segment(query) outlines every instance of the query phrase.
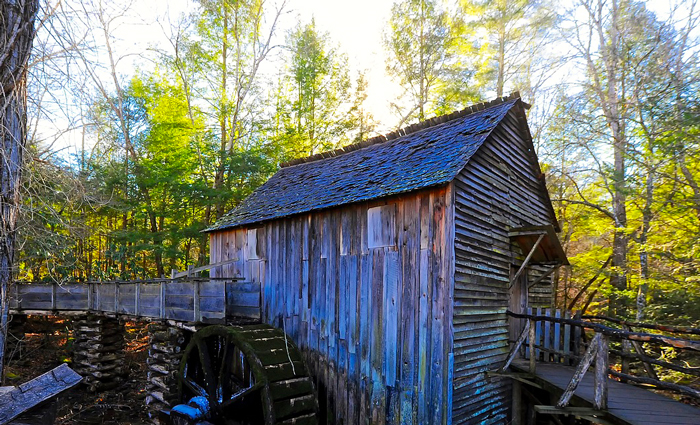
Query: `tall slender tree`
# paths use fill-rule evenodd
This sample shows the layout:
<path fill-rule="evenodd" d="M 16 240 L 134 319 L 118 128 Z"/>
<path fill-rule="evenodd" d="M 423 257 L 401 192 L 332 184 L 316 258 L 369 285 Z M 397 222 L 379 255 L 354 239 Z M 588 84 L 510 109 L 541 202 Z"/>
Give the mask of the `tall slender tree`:
<path fill-rule="evenodd" d="M 384 36 L 384 41 L 387 57 L 386 67 L 389 74 L 399 80 L 404 90 L 403 103 L 393 103 L 393 107 L 400 117 L 399 128 L 407 121 L 416 118 L 423 121 L 428 115 L 437 112 L 445 102 L 447 93 L 454 95 L 452 82 L 468 88 L 469 70 L 464 67 L 465 58 L 457 58 L 456 50 L 461 24 L 451 19 L 446 9 L 436 0 L 406 0 L 394 3 L 388 29 Z M 462 93 L 461 99 L 474 98 L 473 91 L 468 90 L 466 96 Z"/>
<path fill-rule="evenodd" d="M 535 90 L 557 69 L 552 62 L 547 60 L 544 49 L 554 41 L 550 35 L 553 31 L 556 16 L 547 0 L 463 0 L 459 3 L 471 30 L 465 34 L 472 39 L 472 44 L 478 45 L 478 52 L 471 53 L 477 55 L 481 64 L 474 79 L 486 89 L 495 93 L 497 97 L 501 97 L 509 90 L 518 90 L 529 99 L 533 99 Z M 485 37 L 474 37 L 475 34 L 485 34 Z"/>
<path fill-rule="evenodd" d="M 280 125 L 277 140 L 283 150 L 282 157 L 289 158 L 305 156 L 336 147 L 353 139 L 352 134 L 357 126 L 352 113 L 353 101 L 352 85 L 350 79 L 347 58 L 333 45 L 329 35 L 317 29 L 313 19 L 310 23 L 298 25 L 288 33 L 287 39 L 286 74 L 281 76 L 276 103 L 277 115 Z"/>

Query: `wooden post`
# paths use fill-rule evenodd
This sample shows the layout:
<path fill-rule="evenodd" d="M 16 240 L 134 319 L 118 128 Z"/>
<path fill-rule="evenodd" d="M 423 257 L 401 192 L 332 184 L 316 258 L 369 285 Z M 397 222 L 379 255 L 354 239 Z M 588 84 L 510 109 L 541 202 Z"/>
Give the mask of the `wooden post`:
<path fill-rule="evenodd" d="M 522 425 L 522 397 L 521 384 L 518 380 L 513 380 L 512 387 L 512 420 L 510 423 L 513 425 Z"/>
<path fill-rule="evenodd" d="M 629 340 L 623 339 L 621 342 L 622 353 L 623 355 L 621 359 L 621 370 L 623 374 L 630 374 L 630 368 L 631 360 L 629 356 L 631 355 L 631 345 Z"/>
<path fill-rule="evenodd" d="M 602 334 L 596 333 L 595 337 L 591 340 L 590 344 L 583 357 L 579 363 L 571 379 L 557 404 L 558 408 L 566 407 L 583 377 L 596 356 L 596 355 Z M 607 353 L 607 342 L 606 344 L 605 350 Z"/>
<path fill-rule="evenodd" d="M 94 283 L 88 283 L 88 286 L 87 291 L 88 289 L 87 298 L 87 311 L 94 310 L 94 289 L 95 291 Z"/>
<path fill-rule="evenodd" d="M 525 325 L 521 333 L 518 338 L 514 343 L 514 344 L 504 365 L 501 369 L 502 372 L 505 372 L 506 370 L 515 358 L 520 350 L 520 348 L 527 337 L 529 332 L 530 324 L 529 320 L 525 322 Z"/>
<path fill-rule="evenodd" d="M 530 354 L 529 365 L 529 372 L 534 375 L 536 371 L 536 362 L 535 341 L 536 335 L 535 331 L 536 325 L 534 319 L 529 319 L 529 350 Z"/>
<path fill-rule="evenodd" d="M 115 282 L 114 297 L 114 313 L 117 314 L 119 313 L 119 300 L 120 286 L 119 282 Z"/>
<path fill-rule="evenodd" d="M 57 308 L 57 284 L 53 283 L 51 285 L 51 310 L 55 311 Z"/>
<path fill-rule="evenodd" d="M 165 288 L 164 283 L 162 280 L 160 283 L 160 297 L 159 301 L 160 309 L 159 307 L 160 313 L 160 318 L 164 318 L 165 316 Z"/>
<path fill-rule="evenodd" d="M 200 280 L 195 280 L 193 287 L 194 291 L 193 298 L 193 304 L 194 316 L 193 320 L 196 322 L 201 321 L 200 304 Z"/>
<path fill-rule="evenodd" d="M 595 383 L 594 392 L 594 408 L 602 410 L 607 408 L 608 390 L 608 381 L 607 377 L 608 363 L 608 337 L 602 334 L 596 334 L 599 338 L 596 350 L 595 370 L 594 379 Z"/>
<path fill-rule="evenodd" d="M 135 310 L 134 312 L 135 316 L 140 316 L 140 298 L 141 286 L 141 282 L 137 281 L 135 284 Z"/>
<path fill-rule="evenodd" d="M 534 254 L 540 243 L 546 234 L 547 233 L 542 233 L 532 247 L 530 251 L 515 275 L 511 280 L 509 286 L 513 285 L 520 275 L 526 268 L 530 260 Z"/>
<path fill-rule="evenodd" d="M 21 310 L 22 306 L 21 305 L 21 300 L 19 290 L 19 285 L 15 284 L 14 283 L 13 288 L 15 292 L 15 301 L 17 308 L 17 309 Z"/>

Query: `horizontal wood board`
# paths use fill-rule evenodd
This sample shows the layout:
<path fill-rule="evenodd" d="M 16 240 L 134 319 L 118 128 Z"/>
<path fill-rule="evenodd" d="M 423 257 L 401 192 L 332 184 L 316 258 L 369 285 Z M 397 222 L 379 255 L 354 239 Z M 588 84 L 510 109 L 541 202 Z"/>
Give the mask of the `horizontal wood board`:
<path fill-rule="evenodd" d="M 525 140 L 522 134 L 517 109 L 511 110 L 454 181 L 455 211 L 455 277 L 453 326 L 454 330 L 454 370 L 452 416 L 455 424 L 507 423 L 511 403 L 510 382 L 503 378 L 488 377 L 487 372 L 501 367 L 508 353 L 509 322 L 505 313 L 509 305 L 508 290 L 512 269 L 521 265 L 524 255 L 516 245 L 512 244 L 508 236 L 508 229 L 529 225 L 552 224 L 551 208 L 545 195 L 543 182 L 538 179 L 540 172 L 531 142 Z M 550 301 L 551 286 L 547 280 L 529 290 L 530 304 L 544 305 Z M 538 276 L 544 269 L 536 267 L 529 274 Z"/>

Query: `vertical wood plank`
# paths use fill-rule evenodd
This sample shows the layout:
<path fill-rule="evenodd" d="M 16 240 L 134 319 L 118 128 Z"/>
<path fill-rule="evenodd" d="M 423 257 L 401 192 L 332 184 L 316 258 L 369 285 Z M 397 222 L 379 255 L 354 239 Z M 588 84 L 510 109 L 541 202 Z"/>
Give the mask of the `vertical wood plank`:
<path fill-rule="evenodd" d="M 448 358 L 443 367 L 443 408 L 445 412 L 444 422 L 451 425 L 453 421 L 454 402 L 453 404 L 454 382 L 454 304 L 455 282 L 455 218 L 454 195 L 454 183 L 452 182 L 446 187 L 445 200 L 445 209 L 443 229 L 443 280 L 445 285 L 443 326 L 444 330 L 445 352 Z"/>
<path fill-rule="evenodd" d="M 554 323 L 554 331 L 553 350 L 560 352 L 561 327 L 560 323 Z M 554 312 L 555 318 L 561 318 L 561 313 L 559 309 L 556 309 Z M 561 362 L 561 357 L 556 355 L 552 357 L 554 362 Z"/>
<path fill-rule="evenodd" d="M 431 306 L 432 288 L 430 284 L 431 274 L 431 268 L 429 247 L 432 237 L 430 233 L 430 218 L 432 214 L 432 206 L 428 194 L 420 197 L 420 217 L 421 221 L 420 230 L 419 276 L 419 297 L 418 342 L 417 352 L 418 362 L 418 373 L 417 378 L 418 390 L 418 397 L 417 416 L 419 423 L 429 423 L 431 419 L 429 402 L 430 398 L 429 391 L 429 367 L 432 361 L 432 351 L 429 346 L 431 327 Z"/>
<path fill-rule="evenodd" d="M 359 365 L 360 353 L 358 349 L 359 323 L 358 317 L 360 313 L 359 296 L 361 287 L 358 274 L 358 255 L 354 254 L 348 257 L 348 269 L 347 273 L 348 291 L 348 329 L 347 333 L 348 341 L 348 382 L 349 386 L 348 395 L 348 408 L 347 423 L 352 424 L 359 423 L 358 411 L 359 403 L 358 390 L 360 383 Z"/>
<path fill-rule="evenodd" d="M 399 305 L 400 301 L 399 284 L 399 257 L 397 251 L 390 251 L 385 253 L 383 284 L 383 300 L 384 304 L 383 309 L 384 330 L 383 340 L 385 357 L 384 362 L 385 368 L 384 373 L 387 386 L 396 386 L 397 376 L 397 364 L 398 345 Z"/>
<path fill-rule="evenodd" d="M 548 349 L 551 348 L 552 331 L 551 326 L 551 322 L 547 321 L 544 321 L 543 326 L 543 347 Z M 548 362 L 551 354 L 547 352 L 543 352 L 543 361 Z M 544 309 L 544 316 L 551 317 L 551 309 Z"/>
<path fill-rule="evenodd" d="M 359 390 L 360 394 L 359 418 L 362 424 L 370 424 L 371 384 L 372 379 L 370 359 L 371 355 L 371 313 L 373 309 L 372 288 L 372 280 L 373 256 L 368 254 L 361 254 L 361 280 L 360 284 L 361 288 L 359 336 L 360 344 L 360 371 L 361 377 Z"/>
<path fill-rule="evenodd" d="M 431 200 L 433 207 L 431 229 L 433 233 L 431 240 L 432 244 L 431 261 L 433 268 L 431 283 L 432 287 L 432 324 L 431 335 L 432 347 L 431 378 L 430 391 L 431 397 L 430 404 L 432 411 L 432 423 L 442 423 L 447 409 L 443 402 L 446 398 L 446 388 L 444 380 L 444 367 L 448 360 L 445 350 L 444 326 L 445 300 L 445 286 L 446 260 L 444 239 L 445 233 L 445 203 L 444 190 L 431 192 Z"/>
<path fill-rule="evenodd" d="M 571 354 L 571 325 L 565 323 L 564 327 L 563 338 L 563 350 L 564 354 Z M 568 365 L 572 365 L 572 361 L 570 357 L 564 357 L 564 363 Z M 571 317 L 570 312 L 565 312 L 563 317 L 569 318 Z"/>
<path fill-rule="evenodd" d="M 384 359 L 383 330 L 384 325 L 383 296 L 383 284 L 384 262 L 385 250 L 382 248 L 370 249 L 373 260 L 373 265 L 371 278 L 372 304 L 370 328 L 371 348 L 370 358 L 371 368 L 371 420 L 373 424 L 383 424 L 385 419 L 386 397 L 386 393 L 385 389 L 386 383 L 383 366 Z"/>
<path fill-rule="evenodd" d="M 542 322 L 540 321 L 536 321 L 536 332 L 535 345 L 542 346 L 541 344 L 542 338 Z M 535 358 L 539 360 L 540 358 L 540 352 L 542 352 L 538 349 L 535 349 Z M 542 314 L 542 309 L 537 307 L 534 311 L 536 312 L 535 315 L 539 315 L 538 316 Z"/>
<path fill-rule="evenodd" d="M 401 311 L 400 315 L 401 335 L 400 383 L 401 389 L 399 402 L 400 406 L 400 423 L 417 423 L 417 403 L 414 390 L 415 382 L 414 378 L 417 372 L 417 362 L 415 357 L 417 340 L 416 335 L 416 325 L 418 321 L 419 313 L 418 303 L 420 291 L 418 283 L 420 240 L 420 225 L 419 204 L 415 195 L 404 199 L 402 211 L 399 215 L 401 221 L 399 247 L 401 254 Z"/>

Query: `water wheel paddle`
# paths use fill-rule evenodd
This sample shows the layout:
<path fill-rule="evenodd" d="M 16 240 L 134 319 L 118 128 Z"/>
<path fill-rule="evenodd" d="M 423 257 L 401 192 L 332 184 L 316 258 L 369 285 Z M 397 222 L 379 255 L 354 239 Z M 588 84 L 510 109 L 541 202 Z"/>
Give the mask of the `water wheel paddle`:
<path fill-rule="evenodd" d="M 180 424 L 210 423 L 215 424 L 317 424 L 318 405 L 312 381 L 298 349 L 282 331 L 267 325 L 259 324 L 246 326 L 209 326 L 195 333 L 183 354 L 178 379 L 178 398 L 182 404 L 174 407 L 171 412 L 172 422 Z"/>

